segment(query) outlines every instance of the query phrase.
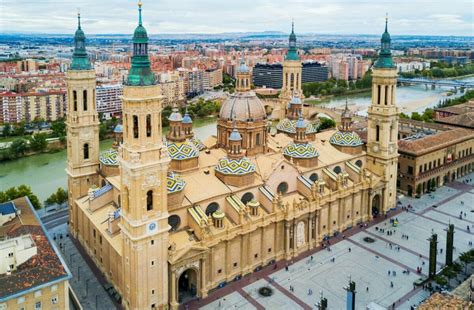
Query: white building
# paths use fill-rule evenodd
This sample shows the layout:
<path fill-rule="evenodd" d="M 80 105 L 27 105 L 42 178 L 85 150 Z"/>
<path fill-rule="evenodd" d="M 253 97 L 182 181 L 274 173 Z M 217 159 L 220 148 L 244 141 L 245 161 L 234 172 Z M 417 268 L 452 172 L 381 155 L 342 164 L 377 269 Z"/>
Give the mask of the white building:
<path fill-rule="evenodd" d="M 122 108 L 122 102 L 121 98 L 123 94 L 123 86 L 120 84 L 110 84 L 108 85 L 102 85 L 96 87 L 96 97 L 97 109 L 99 113 L 103 113 L 104 117 L 108 119 L 117 114 L 121 114 Z"/>
<path fill-rule="evenodd" d="M 24 263 L 37 254 L 37 248 L 30 234 L 0 241 L 0 275 L 11 272 L 17 269 L 17 267 Z"/>
<path fill-rule="evenodd" d="M 430 67 L 430 62 L 418 61 L 411 61 L 407 62 L 396 62 L 397 72 L 401 73 L 408 72 L 413 72 L 416 70 L 422 71 L 422 70 L 431 68 Z"/>

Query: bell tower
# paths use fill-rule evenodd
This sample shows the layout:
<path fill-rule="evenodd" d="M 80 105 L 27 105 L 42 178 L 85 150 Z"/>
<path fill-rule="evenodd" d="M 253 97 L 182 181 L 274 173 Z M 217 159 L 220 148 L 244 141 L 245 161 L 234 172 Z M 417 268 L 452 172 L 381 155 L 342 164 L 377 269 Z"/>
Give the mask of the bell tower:
<path fill-rule="evenodd" d="M 294 23 L 292 23 L 292 31 L 289 37 L 289 46 L 288 51 L 283 63 L 283 76 L 282 87 L 280 97 L 285 105 L 287 103 L 291 100 L 292 96 L 296 96 L 300 98 L 303 98 L 302 88 L 301 84 L 302 78 L 302 64 L 299 56 L 297 52 L 296 41 L 296 36 L 294 32 Z"/>
<path fill-rule="evenodd" d="M 368 111 L 367 164 L 369 169 L 381 177 L 385 185 L 382 193 L 380 210 L 381 214 L 396 206 L 396 187 L 398 155 L 398 147 L 397 140 L 399 112 L 396 102 L 397 71 L 394 65 L 391 54 L 391 39 L 388 30 L 388 21 L 386 18 L 385 30 L 381 39 L 381 48 L 378 59 L 373 68 L 372 81 L 372 102 Z"/>
<path fill-rule="evenodd" d="M 168 166 L 170 161 L 167 150 L 163 143 L 161 118 L 162 110 L 162 98 L 154 75 L 151 69 L 148 54 L 148 38 L 146 30 L 142 24 L 142 3 L 138 3 L 139 23 L 135 30 L 133 38 L 133 52 L 130 72 L 124 86 L 123 101 L 123 141 L 120 152 L 121 188 L 121 221 L 120 226 L 123 239 L 122 249 L 123 283 L 123 304 L 126 309 L 162 309 L 168 306 L 168 265 L 167 260 L 168 246 L 167 177 Z"/>
<path fill-rule="evenodd" d="M 99 120 L 96 108 L 96 79 L 95 72 L 88 58 L 85 46 L 85 36 L 80 24 L 80 15 L 78 12 L 78 27 L 75 33 L 74 40 L 75 45 L 73 54 L 72 63 L 66 77 L 67 86 L 68 110 L 66 122 L 67 128 L 67 166 L 66 171 L 68 175 L 68 190 L 70 214 L 69 224 L 71 233 L 75 236 L 78 236 L 77 208 L 75 204 L 75 200 L 86 195 L 90 187 L 98 184 L 99 154 Z"/>

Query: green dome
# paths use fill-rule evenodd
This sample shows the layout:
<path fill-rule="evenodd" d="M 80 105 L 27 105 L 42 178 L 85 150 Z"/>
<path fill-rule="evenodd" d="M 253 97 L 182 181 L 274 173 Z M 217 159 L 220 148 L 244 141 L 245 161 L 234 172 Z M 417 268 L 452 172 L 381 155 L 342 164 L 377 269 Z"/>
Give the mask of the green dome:
<path fill-rule="evenodd" d="M 74 49 L 71 66 L 71 70 L 90 70 L 92 67 L 88 58 L 87 53 L 85 47 L 85 34 L 81 28 L 80 19 L 80 14 L 78 14 L 78 28 L 75 33 L 74 40 Z"/>
<path fill-rule="evenodd" d="M 132 86 L 148 86 L 156 84 L 156 79 L 154 74 L 151 69 L 150 61 L 148 55 L 148 38 L 146 29 L 142 26 L 142 5 L 139 1 L 139 23 L 134 32 L 133 39 L 133 53 L 132 57 L 131 66 L 129 73 L 126 84 Z"/>
<path fill-rule="evenodd" d="M 299 56 L 297 52 L 296 43 L 296 36 L 294 32 L 294 23 L 292 23 L 292 31 L 289 37 L 289 47 L 286 57 L 285 55 L 285 60 L 295 60 L 295 61 L 299 60 Z"/>
<path fill-rule="evenodd" d="M 388 31 L 388 21 L 386 18 L 385 30 L 381 38 L 381 49 L 379 54 L 379 58 L 376 62 L 374 66 L 376 68 L 394 68 L 395 66 L 392 58 L 391 51 L 391 39 L 390 35 Z"/>

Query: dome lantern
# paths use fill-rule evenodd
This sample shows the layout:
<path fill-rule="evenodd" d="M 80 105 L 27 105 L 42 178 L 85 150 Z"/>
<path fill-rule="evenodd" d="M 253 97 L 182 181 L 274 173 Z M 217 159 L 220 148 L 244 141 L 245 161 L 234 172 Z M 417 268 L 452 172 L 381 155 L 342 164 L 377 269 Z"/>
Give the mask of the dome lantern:
<path fill-rule="evenodd" d="M 80 13 L 78 12 L 77 16 L 78 22 L 78 27 L 75 33 L 74 40 L 74 45 L 75 45 L 72 59 L 71 70 L 89 70 L 92 68 L 89 60 L 87 54 L 85 46 L 85 35 L 81 27 Z"/>
<path fill-rule="evenodd" d="M 150 62 L 148 54 L 148 38 L 146 30 L 142 24 L 142 4 L 141 0 L 139 0 L 138 4 L 139 18 L 139 23 L 134 32 L 133 39 L 133 52 L 131 66 L 127 80 L 126 84 L 132 86 L 148 86 L 156 84 L 156 79 L 151 69 Z"/>

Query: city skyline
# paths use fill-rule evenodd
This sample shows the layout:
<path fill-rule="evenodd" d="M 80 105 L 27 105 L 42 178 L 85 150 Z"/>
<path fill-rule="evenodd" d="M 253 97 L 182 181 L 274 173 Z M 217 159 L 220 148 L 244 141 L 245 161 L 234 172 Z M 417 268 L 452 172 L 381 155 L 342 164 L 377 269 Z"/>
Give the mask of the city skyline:
<path fill-rule="evenodd" d="M 295 20 L 296 32 L 302 34 L 306 33 L 323 34 L 378 34 L 386 12 L 389 14 L 391 32 L 395 35 L 442 35 L 473 36 L 473 30 L 471 2 L 462 0 L 452 2 L 419 0 L 415 1 L 374 1 L 352 2 L 344 0 L 335 1 L 312 1 L 308 0 L 280 1 L 256 0 L 228 4 L 224 7 L 215 0 L 195 1 L 183 0 L 178 3 L 168 0 L 154 2 L 148 0 L 144 2 L 144 18 L 149 34 L 208 34 L 275 31 L 289 32 L 291 20 Z M 71 1 L 60 2 L 47 0 L 37 1 L 8 1 L 1 3 L 2 18 L 0 22 L 0 31 L 6 33 L 40 33 L 61 34 L 70 33 L 75 27 L 75 15 L 79 5 L 83 21 L 83 25 L 89 34 L 127 34 L 133 31 L 136 17 L 133 16 L 136 1 L 130 1 L 114 7 L 115 1 L 109 0 L 98 3 L 88 0 L 79 3 Z M 262 11 L 267 13 L 262 17 Z"/>

